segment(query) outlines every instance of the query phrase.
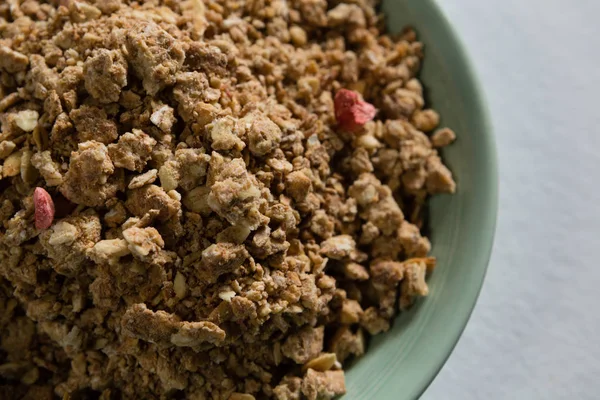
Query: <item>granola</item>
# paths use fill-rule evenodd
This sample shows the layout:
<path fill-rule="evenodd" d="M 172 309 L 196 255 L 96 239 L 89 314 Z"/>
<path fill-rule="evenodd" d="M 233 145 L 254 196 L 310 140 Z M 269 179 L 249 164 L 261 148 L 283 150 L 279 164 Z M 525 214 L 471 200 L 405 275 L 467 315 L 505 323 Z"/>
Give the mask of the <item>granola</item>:
<path fill-rule="evenodd" d="M 316 0 L 145 0 L 13 0 L 0 3 L 0 399 L 98 398 L 193 399 L 328 399 L 346 392 L 343 367 L 367 350 L 369 336 L 388 330 L 396 314 L 430 291 L 425 280 L 437 263 L 428 254 L 432 245 L 422 233 L 429 194 L 455 192 L 456 184 L 438 152 L 457 138 L 452 129 L 440 127 L 440 116 L 426 105 L 418 75 L 425 51 L 411 28 L 397 35 L 386 34 L 374 2 L 359 0 L 345 3 Z"/>

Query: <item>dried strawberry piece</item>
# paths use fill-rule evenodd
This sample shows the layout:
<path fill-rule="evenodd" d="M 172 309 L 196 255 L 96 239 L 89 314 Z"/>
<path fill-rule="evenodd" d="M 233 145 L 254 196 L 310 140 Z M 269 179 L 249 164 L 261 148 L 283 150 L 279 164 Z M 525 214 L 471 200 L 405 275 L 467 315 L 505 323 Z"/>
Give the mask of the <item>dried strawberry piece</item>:
<path fill-rule="evenodd" d="M 41 230 L 49 228 L 52 224 L 54 217 L 55 213 L 55 209 L 53 201 L 49 193 L 43 188 L 37 187 L 34 192 L 34 196 L 33 197 L 34 201 L 35 217 L 35 223 L 36 229 Z"/>
<path fill-rule="evenodd" d="M 373 105 L 362 100 L 357 92 L 346 89 L 340 89 L 336 94 L 334 99 L 335 115 L 337 121 L 340 128 L 349 131 L 355 131 L 362 127 L 367 122 L 372 120 L 375 116 L 377 111 Z"/>

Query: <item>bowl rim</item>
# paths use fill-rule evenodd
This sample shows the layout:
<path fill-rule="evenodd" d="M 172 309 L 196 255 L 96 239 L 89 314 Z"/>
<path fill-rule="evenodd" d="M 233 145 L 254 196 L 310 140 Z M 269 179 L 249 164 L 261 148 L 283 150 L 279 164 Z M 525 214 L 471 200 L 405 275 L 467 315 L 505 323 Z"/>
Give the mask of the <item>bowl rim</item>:
<path fill-rule="evenodd" d="M 482 290 L 489 267 L 493 249 L 494 240 L 496 233 L 499 205 L 499 180 L 497 151 L 492 120 L 488 102 L 479 77 L 461 37 L 451 23 L 439 4 L 437 0 L 430 0 L 431 12 L 455 44 L 455 61 L 461 64 L 461 68 L 469 78 L 468 80 L 477 106 L 476 112 L 485 128 L 482 132 L 482 142 L 489 157 L 488 162 L 490 185 L 492 192 L 489 196 L 489 206 L 492 213 L 489 224 L 490 235 L 487 239 L 485 250 L 481 250 L 485 255 L 485 262 L 480 269 L 481 273 L 476 293 L 471 302 L 470 308 L 461 321 L 461 328 L 450 335 L 446 352 L 442 355 L 438 366 L 431 376 L 418 389 L 416 398 L 420 398 L 426 391 L 438 375 L 452 354 L 464 332 L 473 313 Z"/>

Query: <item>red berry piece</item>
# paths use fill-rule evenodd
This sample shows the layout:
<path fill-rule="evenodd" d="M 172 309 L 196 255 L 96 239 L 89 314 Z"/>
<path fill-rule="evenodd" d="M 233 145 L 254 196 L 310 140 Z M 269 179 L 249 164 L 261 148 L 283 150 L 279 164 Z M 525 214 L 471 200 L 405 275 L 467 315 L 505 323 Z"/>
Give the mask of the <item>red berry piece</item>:
<path fill-rule="evenodd" d="M 44 189 L 39 187 L 34 190 L 35 227 L 39 230 L 45 230 L 51 226 L 54 218 L 55 213 L 55 209 L 53 201 L 49 193 Z"/>
<path fill-rule="evenodd" d="M 340 128 L 349 131 L 355 131 L 361 128 L 366 123 L 374 118 L 377 111 L 375 107 L 371 104 L 362 100 L 357 92 L 346 89 L 340 89 L 336 94 L 334 99 L 335 115 L 337 121 Z"/>

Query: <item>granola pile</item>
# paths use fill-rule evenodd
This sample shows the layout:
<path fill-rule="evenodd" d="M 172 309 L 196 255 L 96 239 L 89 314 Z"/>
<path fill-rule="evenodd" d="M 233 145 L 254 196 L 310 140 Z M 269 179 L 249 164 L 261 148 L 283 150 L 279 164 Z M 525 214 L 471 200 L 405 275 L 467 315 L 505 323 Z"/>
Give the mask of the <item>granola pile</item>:
<path fill-rule="evenodd" d="M 428 239 L 422 235 L 426 199 L 430 194 L 455 192 L 455 183 L 436 150 L 451 143 L 456 136 L 449 128 L 438 129 L 439 114 L 425 107 L 422 84 L 416 79 L 424 51 L 412 29 L 395 36 L 386 35 L 374 0 L 150 0 L 9 0 L 0 2 L 0 398 L 201 399 L 327 399 L 345 392 L 343 365 L 365 351 L 366 337 L 388 330 L 394 315 L 428 292 L 425 277 L 435 266 Z"/>

